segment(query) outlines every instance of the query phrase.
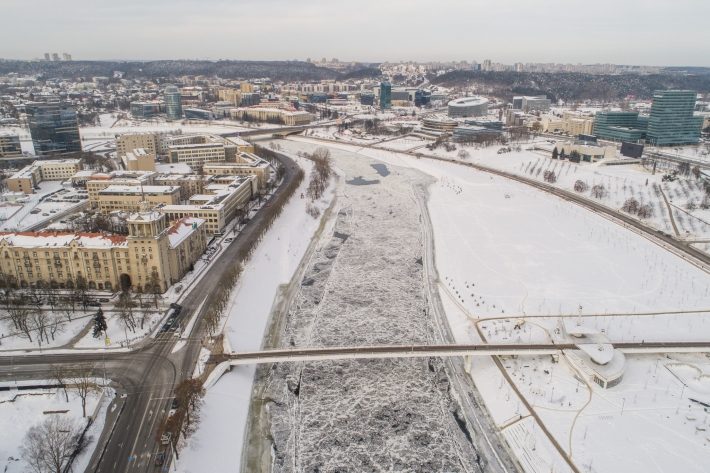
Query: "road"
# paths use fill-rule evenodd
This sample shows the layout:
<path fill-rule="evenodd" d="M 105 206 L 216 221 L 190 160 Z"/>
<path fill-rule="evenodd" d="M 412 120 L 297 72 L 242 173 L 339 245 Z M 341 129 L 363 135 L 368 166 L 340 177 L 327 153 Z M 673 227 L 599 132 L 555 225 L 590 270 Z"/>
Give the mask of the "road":
<path fill-rule="evenodd" d="M 133 473 L 154 471 L 153 455 L 164 448 L 156 440 L 156 431 L 168 412 L 172 400 L 174 387 L 182 380 L 191 377 L 202 345 L 203 321 L 200 313 L 189 335 L 184 333 L 186 344 L 174 353 L 178 339 L 173 333 L 163 333 L 131 353 L 92 353 L 31 355 L 0 357 L 0 380 L 51 379 L 51 365 L 91 366 L 95 377 L 105 376 L 115 383 L 117 395 L 108 410 L 108 420 L 86 472 L 96 473 L 127 472 Z M 253 244 L 266 221 L 266 213 L 258 212 L 234 239 L 197 283 L 195 283 L 181 302 L 183 308 L 178 319 L 183 326 L 199 309 L 228 269 L 237 262 L 241 252 Z M 270 199 L 275 199 L 287 191 L 288 185 L 296 176 L 299 169 L 295 162 L 282 154 L 279 159 L 284 170 L 283 181 Z"/>

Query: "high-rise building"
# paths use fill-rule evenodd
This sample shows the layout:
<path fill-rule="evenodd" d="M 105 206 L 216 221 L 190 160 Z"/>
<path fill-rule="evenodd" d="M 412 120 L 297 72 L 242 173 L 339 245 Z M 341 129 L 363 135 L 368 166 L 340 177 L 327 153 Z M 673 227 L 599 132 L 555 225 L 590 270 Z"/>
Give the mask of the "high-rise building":
<path fill-rule="evenodd" d="M 382 82 L 380 85 L 380 108 L 383 110 L 391 108 L 391 100 L 392 88 L 391 83 L 387 82 Z"/>
<path fill-rule="evenodd" d="M 67 53 L 63 53 L 62 56 L 63 60 L 66 61 L 72 61 L 72 57 L 71 54 Z"/>
<path fill-rule="evenodd" d="M 626 111 L 600 111 L 595 116 L 593 130 L 593 134 L 599 138 L 605 140 L 633 142 L 637 142 L 645 137 L 646 133 L 645 120 L 639 117 L 638 112 Z"/>
<path fill-rule="evenodd" d="M 179 88 L 173 85 L 167 85 L 164 90 L 164 100 L 166 113 L 168 120 L 178 120 L 182 118 L 181 94 Z"/>
<path fill-rule="evenodd" d="M 82 150 L 76 111 L 71 105 L 59 102 L 53 102 L 43 103 L 35 102 L 26 104 L 26 109 L 30 131 L 36 155 L 43 156 L 73 152 L 78 152 Z"/>
<path fill-rule="evenodd" d="M 46 61 L 50 61 L 51 57 L 50 59 L 50 53 L 46 52 L 45 54 L 44 52 L 44 60 Z"/>
<path fill-rule="evenodd" d="M 56 53 L 52 53 L 52 61 L 59 61 L 59 54 L 55 52 Z"/>
<path fill-rule="evenodd" d="M 654 92 L 652 106 L 648 124 L 647 138 L 650 143 L 659 146 L 693 144 L 698 143 L 703 121 L 702 117 L 693 115 L 697 98 L 697 92 L 688 90 L 665 90 Z"/>

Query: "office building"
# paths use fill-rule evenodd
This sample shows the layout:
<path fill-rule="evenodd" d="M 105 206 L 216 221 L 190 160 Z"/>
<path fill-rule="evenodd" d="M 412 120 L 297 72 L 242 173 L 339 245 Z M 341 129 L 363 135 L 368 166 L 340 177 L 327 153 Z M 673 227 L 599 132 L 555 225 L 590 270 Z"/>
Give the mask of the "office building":
<path fill-rule="evenodd" d="M 171 85 L 167 85 L 164 90 L 164 99 L 166 115 L 168 120 L 177 120 L 181 119 L 183 114 L 182 111 L 181 93 L 178 87 Z"/>
<path fill-rule="evenodd" d="M 599 138 L 605 140 L 618 141 L 637 142 L 646 137 L 646 127 L 644 121 L 639 119 L 639 112 L 625 111 L 600 111 L 595 116 L 593 130 L 593 134 Z"/>
<path fill-rule="evenodd" d="M 487 113 L 489 101 L 485 98 L 476 96 L 466 97 L 453 100 L 448 103 L 448 113 L 449 117 L 470 117 L 486 115 Z"/>
<path fill-rule="evenodd" d="M 265 122 L 290 126 L 297 126 L 309 124 L 313 120 L 314 116 L 310 113 L 305 111 L 292 111 L 269 107 L 253 107 L 251 108 L 241 108 L 233 109 L 230 113 L 232 119 L 237 120 L 244 120 Z"/>
<path fill-rule="evenodd" d="M 667 146 L 693 144 L 698 143 L 703 122 L 703 117 L 693 115 L 697 98 L 697 93 L 689 90 L 667 90 L 654 92 L 650 116 L 648 121 L 647 138 L 651 144 L 659 146 Z"/>
<path fill-rule="evenodd" d="M 259 189 L 263 189 L 270 177 L 271 173 L 271 166 L 267 161 L 251 153 L 239 153 L 236 157 L 235 162 L 225 163 L 208 163 L 203 166 L 203 173 L 207 175 L 227 175 L 246 176 L 255 175 L 257 179 Z"/>
<path fill-rule="evenodd" d="M 144 186 L 112 184 L 101 190 L 94 196 L 90 196 L 90 204 L 93 208 L 97 208 L 101 213 L 107 214 L 115 211 L 134 212 L 140 210 L 142 204 L 146 202 L 154 206 L 162 204 L 167 205 L 180 203 L 180 188 L 175 186 L 158 186 L 152 185 Z"/>
<path fill-rule="evenodd" d="M 39 156 L 46 156 L 74 152 L 80 152 L 82 149 L 76 111 L 68 104 L 57 102 L 42 103 L 35 102 L 26 104 L 27 117 L 35 152 Z"/>
<path fill-rule="evenodd" d="M 0 158 L 8 158 L 21 157 L 22 153 L 20 140 L 18 135 L 10 132 L 0 130 Z"/>
<path fill-rule="evenodd" d="M 44 181 L 61 181 L 71 179 L 80 169 L 80 159 L 59 159 L 57 160 L 38 160 L 27 166 L 6 179 L 6 185 L 9 191 L 20 192 L 27 194 L 33 194 L 38 184 Z"/>
<path fill-rule="evenodd" d="M 382 82 L 380 85 L 380 91 L 379 95 L 380 99 L 380 107 L 382 110 L 391 109 L 391 101 L 392 87 L 389 82 Z"/>
<path fill-rule="evenodd" d="M 127 171 L 155 171 L 155 154 L 147 152 L 144 148 L 137 148 L 128 152 L 121 156 L 124 166 Z"/>
<path fill-rule="evenodd" d="M 148 119 L 153 118 L 159 115 L 164 109 L 164 107 L 162 103 L 156 101 L 150 102 L 146 102 L 139 101 L 135 102 L 130 102 L 130 111 L 133 118 L 142 119 Z"/>
<path fill-rule="evenodd" d="M 116 136 L 116 149 L 119 157 L 124 155 L 127 153 L 136 149 L 143 149 L 148 153 L 155 155 L 158 153 L 158 135 L 150 132 L 141 132 L 137 133 L 126 133 Z"/>

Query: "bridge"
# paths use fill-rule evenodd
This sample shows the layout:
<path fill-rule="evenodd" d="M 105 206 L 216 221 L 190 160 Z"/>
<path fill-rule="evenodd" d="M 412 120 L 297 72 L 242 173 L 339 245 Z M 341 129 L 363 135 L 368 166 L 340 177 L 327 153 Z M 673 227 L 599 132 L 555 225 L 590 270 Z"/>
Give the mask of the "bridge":
<path fill-rule="evenodd" d="M 231 365 L 242 365 L 309 361 L 372 359 L 473 356 L 551 355 L 563 350 L 574 350 L 585 344 L 598 345 L 598 343 L 586 343 L 581 340 L 577 343 L 501 344 L 411 345 L 388 345 L 357 347 L 332 347 L 289 349 L 278 349 L 253 352 L 237 352 L 214 355 L 210 358 L 210 362 L 215 363 L 227 362 Z M 710 340 L 700 342 L 634 342 L 614 343 L 614 348 L 628 354 L 698 353 L 710 353 Z"/>
<path fill-rule="evenodd" d="M 322 127 L 324 125 L 306 125 L 304 126 L 287 126 L 283 127 L 250 129 L 248 130 L 236 132 L 221 133 L 220 136 L 227 138 L 228 137 L 251 137 L 265 135 L 271 135 L 279 137 L 284 137 L 292 134 L 296 134 L 310 128 Z"/>

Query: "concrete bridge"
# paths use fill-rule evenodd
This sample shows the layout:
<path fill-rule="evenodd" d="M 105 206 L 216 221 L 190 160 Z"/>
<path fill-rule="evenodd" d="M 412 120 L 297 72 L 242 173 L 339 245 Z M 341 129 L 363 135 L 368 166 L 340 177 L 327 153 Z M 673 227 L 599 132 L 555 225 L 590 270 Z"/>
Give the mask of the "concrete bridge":
<path fill-rule="evenodd" d="M 210 361 L 214 363 L 229 362 L 230 365 L 240 365 L 291 362 L 355 359 L 436 357 L 473 356 L 551 355 L 564 350 L 574 350 L 585 344 L 581 339 L 578 343 L 502 344 L 423 345 L 391 345 L 356 347 L 331 347 L 292 349 L 279 349 L 254 352 L 236 352 L 212 356 Z M 661 342 L 615 343 L 614 348 L 628 354 L 691 353 L 710 353 L 710 340 L 701 342 Z"/>

